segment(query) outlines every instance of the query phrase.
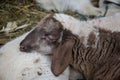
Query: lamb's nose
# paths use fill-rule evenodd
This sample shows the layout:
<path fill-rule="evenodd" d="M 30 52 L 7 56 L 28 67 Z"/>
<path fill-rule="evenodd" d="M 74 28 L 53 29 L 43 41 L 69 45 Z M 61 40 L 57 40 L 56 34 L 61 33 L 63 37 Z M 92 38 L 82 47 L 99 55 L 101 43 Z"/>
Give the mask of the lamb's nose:
<path fill-rule="evenodd" d="M 24 46 L 20 46 L 20 51 L 24 51 L 22 52 L 26 51 L 27 48 Z"/>
<path fill-rule="evenodd" d="M 30 52 L 31 51 L 30 47 L 26 46 L 22 46 L 21 44 L 20 49 L 20 51 L 25 52 Z"/>

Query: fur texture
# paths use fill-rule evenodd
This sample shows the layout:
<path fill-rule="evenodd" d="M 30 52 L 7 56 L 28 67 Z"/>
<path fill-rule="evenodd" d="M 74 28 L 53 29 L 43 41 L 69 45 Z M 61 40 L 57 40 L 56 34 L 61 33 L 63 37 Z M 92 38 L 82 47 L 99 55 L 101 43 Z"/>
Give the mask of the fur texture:
<path fill-rule="evenodd" d="M 119 43 L 120 37 L 120 25 L 120 21 L 117 19 L 120 19 L 120 14 L 116 14 L 116 15 L 109 17 L 107 17 L 90 21 L 78 23 L 79 24 L 84 26 L 78 26 L 77 24 L 77 27 L 73 26 L 73 25 L 68 28 L 68 24 L 66 27 L 65 24 L 66 23 L 61 21 L 64 26 L 65 29 L 68 29 L 63 32 L 62 40 L 58 47 L 55 50 L 53 54 L 52 69 L 53 73 L 56 75 L 57 75 L 61 74 L 68 65 L 70 65 L 75 69 L 84 74 L 85 78 L 88 80 L 119 80 L 120 78 L 118 74 L 120 73 L 120 63 L 119 59 L 120 55 L 119 56 L 120 51 L 119 46 L 120 48 L 120 41 Z M 72 20 L 72 18 L 69 17 L 70 20 Z M 116 66 L 112 65 L 115 64 L 116 64 Z M 57 19 L 58 21 L 60 20 L 58 19 Z M 75 31 L 76 33 L 76 34 L 74 33 Z M 117 72 L 115 71 L 116 69 L 117 71 Z M 71 21 L 70 23 L 72 24 Z M 102 70 L 102 75 L 101 73 Z M 69 31 L 70 29 L 70 33 Z M 77 30 L 79 31 L 76 31 Z M 84 35 L 81 35 L 82 34 Z"/>
<path fill-rule="evenodd" d="M 98 8 L 94 7 L 90 1 L 91 0 L 75 0 L 77 1 L 71 0 L 36 0 L 36 1 L 40 7 L 44 9 L 49 11 L 52 10 L 60 12 L 65 12 L 63 11 L 69 10 L 74 12 L 78 12 L 79 14 L 92 15 L 96 15 L 97 16 L 102 15 L 102 10 Z"/>

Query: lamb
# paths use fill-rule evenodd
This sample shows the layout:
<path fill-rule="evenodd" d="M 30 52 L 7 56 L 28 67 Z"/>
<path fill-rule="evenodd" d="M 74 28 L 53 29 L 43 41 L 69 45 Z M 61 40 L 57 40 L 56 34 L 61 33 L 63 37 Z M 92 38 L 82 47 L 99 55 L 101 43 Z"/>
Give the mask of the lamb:
<path fill-rule="evenodd" d="M 66 69 L 59 77 L 55 77 L 52 73 L 50 68 L 51 64 L 51 56 L 49 55 L 50 56 L 46 55 L 43 55 L 43 53 L 39 54 L 36 52 L 32 52 L 28 54 L 27 54 L 24 52 L 19 51 L 19 44 L 30 32 L 27 33 L 7 43 L 2 47 L 0 49 L 0 80 L 69 80 L 69 68 Z"/>
<path fill-rule="evenodd" d="M 80 14 L 89 15 L 93 15 L 98 16 L 103 15 L 103 11 L 99 8 L 93 6 L 90 0 L 74 0 L 76 1 L 72 0 L 35 0 L 38 5 L 39 6 L 44 9 L 48 11 L 52 11 L 51 10 L 59 12 L 63 12 L 67 10 L 68 10 L 79 13 Z"/>
<path fill-rule="evenodd" d="M 113 15 L 115 16 L 106 17 L 89 21 L 80 21 L 70 16 L 63 14 L 57 14 L 49 15 L 43 19 L 31 33 L 20 43 L 20 50 L 26 52 L 35 51 L 39 52 L 42 51 L 44 52 L 46 47 L 46 51 L 47 50 L 49 46 L 49 52 L 53 53 L 51 69 L 53 73 L 57 76 L 61 74 L 69 65 L 73 68 L 81 73 L 85 76 L 86 80 L 119 80 L 120 78 L 120 52 L 120 26 L 120 13 L 118 14 Z M 40 46 L 44 44 L 46 46 Z"/>

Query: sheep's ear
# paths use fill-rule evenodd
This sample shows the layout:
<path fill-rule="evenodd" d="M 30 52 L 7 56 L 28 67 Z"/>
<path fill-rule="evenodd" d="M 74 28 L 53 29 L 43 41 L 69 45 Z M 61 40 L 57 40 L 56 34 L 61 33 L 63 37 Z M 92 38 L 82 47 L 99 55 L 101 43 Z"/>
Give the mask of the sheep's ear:
<path fill-rule="evenodd" d="M 61 74 L 66 68 L 68 65 L 69 67 L 69 65 L 72 60 L 72 50 L 74 43 L 70 40 L 69 40 L 64 43 L 58 46 L 57 50 L 56 48 L 53 54 L 52 63 L 51 67 L 53 74 L 57 76 Z"/>

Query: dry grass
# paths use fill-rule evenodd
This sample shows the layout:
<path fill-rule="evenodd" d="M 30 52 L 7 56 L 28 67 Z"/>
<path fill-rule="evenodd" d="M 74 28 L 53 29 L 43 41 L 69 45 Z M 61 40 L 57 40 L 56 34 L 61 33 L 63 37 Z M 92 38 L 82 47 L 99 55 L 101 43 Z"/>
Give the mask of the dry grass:
<path fill-rule="evenodd" d="M 5 31 L 0 32 L 0 44 L 3 44 L 8 41 L 15 37 L 16 37 L 31 29 L 32 27 L 46 15 L 47 15 L 48 12 L 44 12 L 39 9 L 35 4 L 35 3 L 29 0 L 0 0 L 0 31 L 3 27 L 5 28 L 9 21 L 10 22 L 14 22 L 14 20 L 17 24 L 17 26 L 20 26 L 26 24 L 30 24 L 29 26 L 22 29 L 16 31 L 12 30 L 12 31 L 8 33 L 4 32 Z"/>

